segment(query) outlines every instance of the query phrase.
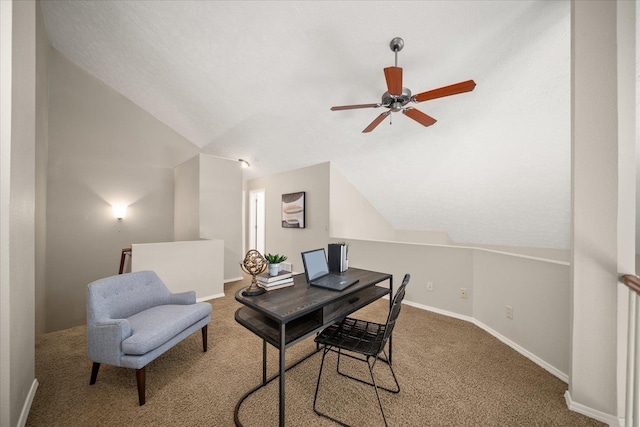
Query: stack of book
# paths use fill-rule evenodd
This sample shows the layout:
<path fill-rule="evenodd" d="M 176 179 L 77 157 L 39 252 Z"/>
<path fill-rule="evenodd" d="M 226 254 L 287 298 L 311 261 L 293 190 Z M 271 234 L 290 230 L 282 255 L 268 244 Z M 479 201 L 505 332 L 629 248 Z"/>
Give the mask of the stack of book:
<path fill-rule="evenodd" d="M 270 276 L 268 272 L 261 274 L 256 276 L 258 284 L 258 286 L 268 291 L 279 289 L 293 285 L 294 281 L 291 272 L 280 271 L 278 275 L 274 276 Z"/>
<path fill-rule="evenodd" d="M 346 243 L 329 243 L 328 246 L 328 266 L 330 272 L 343 272 L 348 269 L 348 265 L 347 254 L 348 248 Z"/>

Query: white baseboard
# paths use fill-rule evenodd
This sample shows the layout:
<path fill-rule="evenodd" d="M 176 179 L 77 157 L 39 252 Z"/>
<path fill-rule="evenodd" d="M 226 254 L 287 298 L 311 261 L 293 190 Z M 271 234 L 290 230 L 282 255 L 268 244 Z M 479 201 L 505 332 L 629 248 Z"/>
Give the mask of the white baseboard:
<path fill-rule="evenodd" d="M 209 296 L 207 296 L 199 298 L 196 299 L 197 302 L 201 302 L 222 297 L 226 296 L 225 295 L 224 293 L 218 293 L 220 294 L 216 294 Z"/>
<path fill-rule="evenodd" d="M 450 317 L 466 321 L 471 323 L 475 323 L 475 319 L 469 316 L 462 315 L 457 313 L 451 312 L 434 307 L 416 303 L 410 301 L 404 300 L 403 303 L 418 308 L 440 314 Z"/>
<path fill-rule="evenodd" d="M 462 315 L 433 307 L 415 303 L 405 300 L 404 303 L 411 306 L 465 321 L 472 323 L 484 330 L 546 370 L 567 384 L 569 380 L 568 374 L 562 372 L 520 346 L 474 318 L 469 316 Z M 610 426 L 620 427 L 624 427 L 624 419 L 594 409 L 572 401 L 569 391 L 565 391 L 565 399 L 568 409 L 597 420 L 606 423 Z"/>
<path fill-rule="evenodd" d="M 231 282 L 243 280 L 245 278 L 242 276 L 239 277 L 227 279 L 224 279 L 223 283 L 229 283 Z"/>
<path fill-rule="evenodd" d="M 29 413 L 35 396 L 35 394 L 39 384 L 37 380 L 34 377 L 31 387 L 27 396 L 24 403 L 17 425 L 19 427 L 25 427 Z"/>
<path fill-rule="evenodd" d="M 474 324 L 481 328 L 515 350 L 526 357 L 552 374 L 564 382 L 568 384 L 569 380 L 568 374 L 564 373 L 514 342 L 488 327 L 481 322 L 474 319 Z"/>
<path fill-rule="evenodd" d="M 618 418 L 613 415 L 602 412 L 578 403 L 572 400 L 570 392 L 567 390 L 564 395 L 566 403 L 568 408 L 573 411 L 597 420 L 607 424 L 610 426 L 620 427 L 624 427 L 624 418 Z"/>
<path fill-rule="evenodd" d="M 409 305 L 429 311 L 469 322 L 474 324 L 518 352 L 546 370 L 567 384 L 569 379 L 567 374 L 562 372 L 522 347 L 476 319 L 472 317 L 458 314 L 433 307 L 411 302 L 405 302 Z"/>

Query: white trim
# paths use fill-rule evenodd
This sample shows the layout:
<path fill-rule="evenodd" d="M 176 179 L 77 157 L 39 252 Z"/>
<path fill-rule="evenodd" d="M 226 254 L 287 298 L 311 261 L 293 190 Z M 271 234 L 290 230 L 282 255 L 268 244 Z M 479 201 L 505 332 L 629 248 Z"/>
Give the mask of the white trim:
<path fill-rule="evenodd" d="M 439 314 L 458 319 L 466 321 L 471 323 L 475 323 L 475 319 L 472 317 L 444 310 L 434 307 L 412 302 L 410 301 L 404 300 L 403 303 L 421 309 L 433 312 Z"/>
<path fill-rule="evenodd" d="M 207 301 L 213 299 L 224 297 L 226 295 L 223 293 L 218 293 L 220 294 L 216 294 L 209 296 L 207 296 L 199 298 L 196 299 L 197 302 L 202 302 Z"/>
<path fill-rule="evenodd" d="M 623 427 L 624 425 L 624 418 L 618 418 L 610 414 L 605 413 L 586 406 L 572 401 L 571 395 L 569 390 L 567 390 L 564 395 L 566 403 L 568 408 L 573 411 L 597 420 L 607 424 L 610 426 Z"/>
<path fill-rule="evenodd" d="M 344 239 L 379 243 L 383 243 L 407 245 L 424 246 L 448 248 L 454 249 L 475 250 L 520 258 L 554 264 L 569 266 L 571 264 L 567 261 L 563 261 L 533 256 L 502 251 L 478 247 L 440 244 L 434 244 L 386 240 L 366 239 L 362 239 L 342 238 Z M 334 236 L 330 236 L 331 239 L 338 240 L 341 239 Z"/>
<path fill-rule="evenodd" d="M 407 301 L 405 301 L 406 304 L 411 306 L 454 318 L 466 321 L 474 324 L 529 359 L 555 376 L 564 382 L 568 383 L 568 375 L 562 372 L 514 342 L 499 333 L 476 319 L 472 317 L 448 311 L 433 307 Z"/>
<path fill-rule="evenodd" d="M 10 422 L 11 404 L 11 341 L 12 330 L 11 325 L 11 310 L 10 301 L 11 297 L 10 276 L 10 252 L 9 233 L 10 229 L 9 220 L 10 213 L 11 173 L 12 99 L 12 60 L 14 53 L 12 45 L 13 1 L 0 1 L 0 91 L 3 95 L 0 99 L 0 425 L 4 425 Z"/>
<path fill-rule="evenodd" d="M 568 384 L 569 380 L 568 374 L 564 373 L 514 342 L 495 331 L 474 318 L 474 324 L 481 328 L 515 350 L 552 374 L 564 382 Z"/>
<path fill-rule="evenodd" d="M 31 387 L 26 397 L 17 425 L 19 427 L 25 427 L 29 413 L 35 396 L 35 394 L 39 384 L 37 380 L 38 379 L 34 379 Z"/>

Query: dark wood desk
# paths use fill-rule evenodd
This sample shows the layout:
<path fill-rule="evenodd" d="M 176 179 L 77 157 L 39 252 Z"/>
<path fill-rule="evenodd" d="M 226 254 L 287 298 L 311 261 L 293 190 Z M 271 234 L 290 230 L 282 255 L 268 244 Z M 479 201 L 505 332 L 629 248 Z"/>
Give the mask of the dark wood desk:
<path fill-rule="evenodd" d="M 351 268 L 341 275 L 359 279 L 359 282 L 339 292 L 311 286 L 307 283 L 304 274 L 294 275 L 294 286 L 271 291 L 258 296 L 248 297 L 242 295 L 243 288 L 235 294 L 235 299 L 244 305 L 235 312 L 236 321 L 263 339 L 263 382 L 243 396 L 237 404 L 234 413 L 234 420 L 237 426 L 241 426 L 238 417 L 239 407 L 247 397 L 279 376 L 279 425 L 284 427 L 285 411 L 285 365 L 285 349 L 291 346 L 378 299 L 393 292 L 393 275 L 354 268 Z M 279 374 L 269 379 L 266 376 L 266 343 L 268 343 L 279 349 Z M 390 337 L 388 358 L 391 362 L 392 355 L 392 343 Z M 390 287 L 375 286 L 387 280 Z M 315 352 L 288 367 L 291 368 L 315 353 Z"/>

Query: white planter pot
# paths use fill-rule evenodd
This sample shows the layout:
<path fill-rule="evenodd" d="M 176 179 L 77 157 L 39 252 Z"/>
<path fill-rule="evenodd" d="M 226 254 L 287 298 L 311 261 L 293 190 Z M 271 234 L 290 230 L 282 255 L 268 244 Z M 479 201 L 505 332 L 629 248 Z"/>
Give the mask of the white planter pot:
<path fill-rule="evenodd" d="M 272 276 L 277 276 L 279 272 L 280 268 L 280 263 L 276 263 L 274 264 L 270 264 L 268 265 L 269 271 L 269 275 Z"/>

